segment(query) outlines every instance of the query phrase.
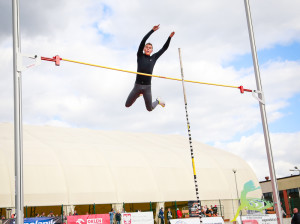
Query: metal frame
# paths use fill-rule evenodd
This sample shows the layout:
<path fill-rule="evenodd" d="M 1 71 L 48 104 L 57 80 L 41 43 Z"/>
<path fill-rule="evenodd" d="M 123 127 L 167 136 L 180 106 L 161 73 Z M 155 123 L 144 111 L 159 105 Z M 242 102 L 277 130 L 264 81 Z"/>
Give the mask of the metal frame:
<path fill-rule="evenodd" d="M 23 186 L 23 139 L 22 132 L 23 134 L 22 125 L 22 83 L 20 55 L 21 51 L 20 37 L 19 22 L 19 0 L 12 0 L 12 6 L 13 28 L 13 57 L 14 89 L 14 136 L 15 160 L 15 202 L 16 224 L 23 224 L 24 211 Z"/>
<path fill-rule="evenodd" d="M 281 211 L 281 207 L 278 190 L 277 182 L 274 165 L 271 145 L 269 133 L 266 113 L 261 81 L 259 68 L 256 48 L 252 22 L 250 9 L 249 0 L 244 0 L 246 14 L 248 29 L 251 48 L 253 62 L 254 70 L 256 81 L 259 104 L 264 134 L 266 150 L 268 162 L 269 169 L 271 180 L 273 193 L 274 205 L 276 211 L 277 219 L 278 224 L 283 224 L 283 221 Z"/>

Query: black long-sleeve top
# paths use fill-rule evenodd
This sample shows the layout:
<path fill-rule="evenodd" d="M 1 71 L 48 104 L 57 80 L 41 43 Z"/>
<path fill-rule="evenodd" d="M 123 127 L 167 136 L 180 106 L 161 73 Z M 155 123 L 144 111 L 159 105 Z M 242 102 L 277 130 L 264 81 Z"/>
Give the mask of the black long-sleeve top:
<path fill-rule="evenodd" d="M 168 49 L 171 39 L 171 37 L 168 38 L 166 42 L 160 50 L 154 54 L 150 56 L 144 54 L 143 51 L 146 41 L 154 31 L 152 30 L 148 32 L 142 40 L 139 46 L 137 54 L 137 65 L 138 63 L 137 72 L 152 74 L 154 66 L 158 58 Z M 135 83 L 137 84 L 146 85 L 151 85 L 151 81 L 152 77 L 140 75 L 138 75 L 137 74 Z"/>

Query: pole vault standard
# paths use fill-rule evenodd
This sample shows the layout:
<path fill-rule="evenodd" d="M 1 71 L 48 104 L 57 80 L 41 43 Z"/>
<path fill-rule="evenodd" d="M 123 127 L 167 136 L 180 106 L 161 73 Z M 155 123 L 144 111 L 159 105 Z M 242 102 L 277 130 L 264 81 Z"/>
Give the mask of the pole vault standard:
<path fill-rule="evenodd" d="M 201 204 L 199 196 L 197 178 L 195 165 L 194 158 L 194 154 L 193 150 L 192 139 L 191 135 L 189 117 L 188 119 L 187 103 L 185 87 L 184 82 L 185 82 L 184 79 L 183 67 L 182 63 L 181 52 L 180 48 L 178 49 L 179 53 L 179 57 L 181 70 L 182 84 L 184 97 L 185 109 L 186 113 L 187 127 L 189 139 L 190 148 L 192 163 L 194 178 L 195 189 L 198 206 L 199 217 L 200 219 L 200 224 L 202 223 L 201 208 Z"/>
<path fill-rule="evenodd" d="M 253 29 L 250 9 L 249 0 L 244 0 L 248 29 L 249 35 L 252 54 L 254 69 L 256 81 L 258 97 L 260 99 L 259 102 L 260 109 L 263 128 L 265 141 L 266 150 L 267 154 L 269 170 L 271 178 L 272 187 L 273 193 L 274 206 L 276 211 L 277 219 L 278 224 L 283 224 L 282 216 L 281 211 L 281 207 L 279 197 L 276 177 L 273 159 L 271 144 L 269 134 L 267 119 L 265 107 L 265 103 L 263 99 L 262 85 L 261 83 L 260 74 L 257 55 L 255 43 L 255 41 Z"/>
<path fill-rule="evenodd" d="M 23 147 L 22 124 L 22 91 L 21 62 L 21 50 L 20 41 L 19 18 L 19 0 L 12 0 L 13 29 L 13 57 L 14 89 L 14 137 L 15 159 L 15 206 L 16 220 L 16 224 L 23 224 L 24 213 L 23 198 Z"/>
<path fill-rule="evenodd" d="M 171 80 L 188 82 L 191 83 L 209 85 L 223 87 L 235 88 L 239 89 L 242 94 L 245 92 L 252 92 L 252 95 L 256 98 L 255 94 L 257 90 L 246 89 L 242 86 L 236 86 L 221 84 L 202 82 L 198 81 L 186 80 L 175 78 L 162 76 L 144 73 L 132 71 L 130 71 L 122 69 L 109 67 L 90 63 L 77 61 L 63 58 L 61 58 L 57 55 L 51 58 L 47 57 L 38 57 L 36 54 L 33 58 L 33 56 L 29 57 L 32 58 L 36 60 L 36 63 L 40 63 L 41 60 L 47 61 L 54 62 L 56 66 L 60 66 L 60 60 L 64 61 L 78 64 L 90 66 L 95 67 L 112 70 L 128 73 L 137 74 L 145 76 L 149 76 L 153 77 L 166 79 Z"/>

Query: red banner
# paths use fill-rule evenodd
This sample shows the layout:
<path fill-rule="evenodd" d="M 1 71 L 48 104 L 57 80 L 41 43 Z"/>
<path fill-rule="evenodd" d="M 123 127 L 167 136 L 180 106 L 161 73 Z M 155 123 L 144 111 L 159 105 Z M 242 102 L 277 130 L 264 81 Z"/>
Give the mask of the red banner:
<path fill-rule="evenodd" d="M 110 219 L 109 214 L 95 214 L 91 215 L 78 215 L 68 216 L 67 219 L 68 224 L 110 224 Z"/>

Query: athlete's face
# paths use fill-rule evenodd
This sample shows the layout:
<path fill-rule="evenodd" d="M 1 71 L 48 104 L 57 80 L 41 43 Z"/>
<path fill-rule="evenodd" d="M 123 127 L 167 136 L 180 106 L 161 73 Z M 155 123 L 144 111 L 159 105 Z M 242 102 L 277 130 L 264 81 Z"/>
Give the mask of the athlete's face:
<path fill-rule="evenodd" d="M 150 56 L 153 51 L 153 49 L 152 45 L 148 44 L 146 45 L 145 45 L 144 49 L 144 53 L 149 56 Z"/>

